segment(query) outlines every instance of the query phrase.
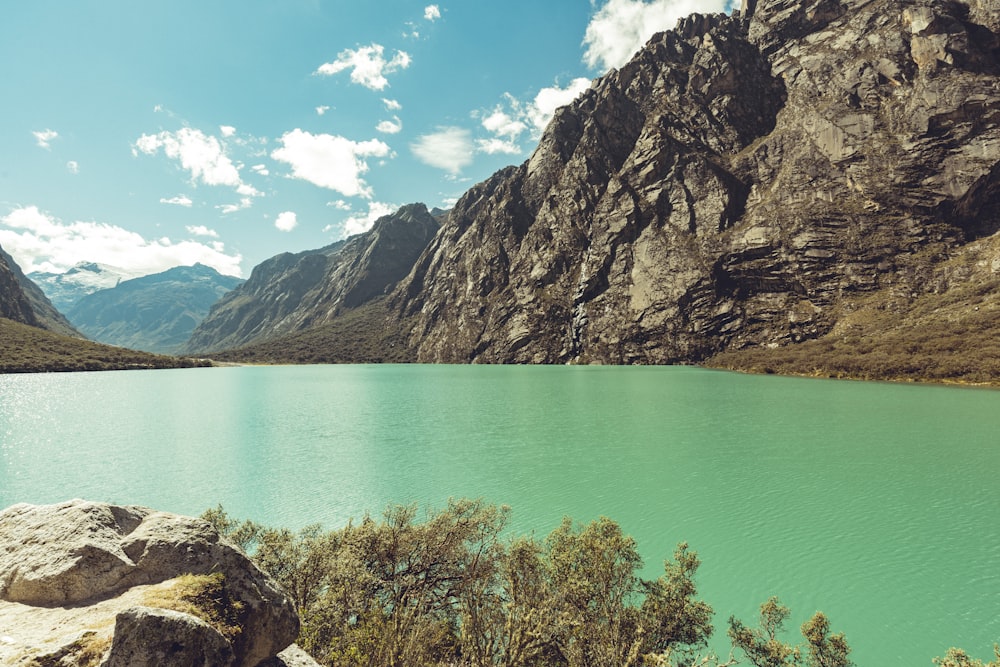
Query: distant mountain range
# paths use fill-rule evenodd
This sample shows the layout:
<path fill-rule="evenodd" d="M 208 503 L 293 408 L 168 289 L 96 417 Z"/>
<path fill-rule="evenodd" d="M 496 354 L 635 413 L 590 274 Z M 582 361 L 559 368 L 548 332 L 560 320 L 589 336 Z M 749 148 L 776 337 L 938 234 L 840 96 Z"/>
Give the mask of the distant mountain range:
<path fill-rule="evenodd" d="M 41 288 L 52 303 L 60 312 L 67 313 L 83 297 L 99 290 L 113 288 L 123 281 L 137 278 L 141 275 L 116 267 L 93 262 L 80 262 L 63 273 L 35 272 L 26 275 Z"/>
<path fill-rule="evenodd" d="M 58 334 L 79 337 L 80 335 L 65 317 L 52 304 L 41 289 L 27 277 L 10 255 L 0 248 L 0 316 L 21 323 L 45 329 Z"/>
<path fill-rule="evenodd" d="M 113 287 L 95 291 L 80 298 L 67 312 L 67 317 L 81 333 L 96 341 L 155 353 L 170 354 L 178 352 L 215 302 L 222 296 L 242 283 L 242 279 L 223 275 L 208 266 L 197 264 L 193 266 L 175 267 L 163 272 L 123 281 Z M 104 272 L 93 274 L 101 276 Z"/>

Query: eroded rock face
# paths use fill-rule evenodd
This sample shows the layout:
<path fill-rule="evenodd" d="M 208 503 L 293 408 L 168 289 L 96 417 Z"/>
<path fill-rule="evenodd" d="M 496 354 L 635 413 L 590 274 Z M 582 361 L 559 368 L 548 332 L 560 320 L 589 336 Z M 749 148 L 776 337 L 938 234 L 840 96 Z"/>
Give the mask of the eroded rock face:
<path fill-rule="evenodd" d="M 662 363 L 699 360 L 725 347 L 779 345 L 820 336 L 836 323 L 838 309 L 851 295 L 884 287 L 892 281 L 897 257 L 934 245 L 947 249 L 1000 229 L 1000 97 L 996 3 L 918 0 L 761 0 L 747 4 L 750 18 L 694 15 L 653 39 L 630 63 L 598 80 L 580 99 L 559 111 L 529 161 L 501 172 L 466 193 L 391 301 L 399 322 L 411 331 L 411 342 L 425 362 Z"/>
<path fill-rule="evenodd" d="M 137 628 L 185 626 L 197 637 L 204 631 L 204 623 L 181 622 L 172 614 L 127 611 L 136 605 L 132 591 L 152 585 L 165 585 L 181 575 L 223 573 L 227 595 L 240 605 L 239 632 L 232 643 L 220 636 L 233 656 L 232 664 L 252 666 L 274 656 L 293 642 L 298 635 L 298 618 L 289 599 L 239 551 L 225 542 L 206 521 L 135 507 L 73 501 L 52 506 L 15 505 L 0 513 L 0 601 L 25 618 L 31 618 L 30 609 L 75 608 L 94 604 L 97 615 L 118 614 L 118 624 L 136 638 L 144 635 Z M 116 629 L 115 644 L 133 651 L 138 640 L 120 639 Z M 217 647 L 201 646 L 191 639 L 192 651 L 207 650 L 206 655 L 217 655 Z M 128 614 L 108 602 L 120 596 Z M 159 664 L 197 664 L 183 661 Z M 46 621 L 51 627 L 60 625 L 51 619 Z M 36 614 L 40 621 L 51 613 Z M 100 626 L 93 618 L 88 624 Z M 134 664 L 127 661 L 113 664 Z"/>

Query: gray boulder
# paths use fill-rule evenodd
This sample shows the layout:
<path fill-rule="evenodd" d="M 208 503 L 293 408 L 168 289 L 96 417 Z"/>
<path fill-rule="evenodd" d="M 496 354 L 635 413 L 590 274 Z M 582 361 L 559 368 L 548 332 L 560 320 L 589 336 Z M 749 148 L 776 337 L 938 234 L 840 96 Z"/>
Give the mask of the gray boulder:
<path fill-rule="evenodd" d="M 200 628 L 192 637 L 210 627 L 187 612 L 188 620 L 181 624 L 174 614 L 135 613 L 136 589 L 158 587 L 160 598 L 169 600 L 174 581 L 184 575 L 221 574 L 222 592 L 229 609 L 238 611 L 231 621 L 239 630 L 231 641 L 219 636 L 230 648 L 234 665 L 254 666 L 278 654 L 296 639 L 300 623 L 292 603 L 278 587 L 241 552 L 223 539 L 206 521 L 142 508 L 76 500 L 49 506 L 19 504 L 0 512 L 0 619 L 5 612 L 25 619 L 49 617 L 63 609 L 68 613 L 89 606 L 116 619 L 114 641 L 108 664 L 146 664 L 116 661 L 115 647 L 131 647 L 135 643 L 118 633 L 126 631 L 153 644 L 155 635 L 147 629 L 137 633 L 136 628 Z M 190 650 L 203 650 L 215 656 L 215 643 L 202 645 L 198 639 Z M 80 620 L 78 612 L 72 621 L 84 628 L 99 625 L 93 618 Z M 157 664 L 196 664 L 185 660 Z M 124 608 L 108 603 L 119 597 Z M 31 614 L 32 609 L 51 612 Z M 1 651 L 0 664 L 6 664 Z"/>

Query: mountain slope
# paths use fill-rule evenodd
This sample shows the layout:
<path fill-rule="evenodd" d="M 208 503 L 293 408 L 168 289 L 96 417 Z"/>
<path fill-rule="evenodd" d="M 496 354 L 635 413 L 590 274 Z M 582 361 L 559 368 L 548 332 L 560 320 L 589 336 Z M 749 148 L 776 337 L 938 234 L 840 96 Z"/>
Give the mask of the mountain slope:
<path fill-rule="evenodd" d="M 723 349 L 786 345 L 829 333 L 852 298 L 891 287 L 899 270 L 923 272 L 970 240 L 993 234 L 1000 225 L 1000 112 L 996 3 L 916 0 L 760 0 L 751 17 L 693 16 L 657 36 L 628 64 L 598 80 L 579 100 L 559 111 L 530 159 L 475 187 L 459 201 L 441 231 L 393 295 L 390 308 L 423 362 L 665 363 L 701 360 Z M 902 261 L 912 255 L 923 259 L 917 267 Z"/>
<path fill-rule="evenodd" d="M 18 322 L 42 328 L 59 334 L 79 337 L 78 333 L 69 322 L 51 303 L 39 287 L 28 278 L 9 254 L 0 247 L 0 316 Z"/>
<path fill-rule="evenodd" d="M 176 267 L 163 272 L 122 282 L 113 288 L 96 291 L 82 298 L 68 311 L 67 316 L 84 334 L 96 341 L 145 351 L 169 354 L 178 351 L 218 299 L 241 283 L 242 279 L 222 275 L 210 267 L 197 264 L 189 267 Z"/>
<path fill-rule="evenodd" d="M 412 204 L 378 220 L 369 231 L 321 249 L 294 254 L 285 253 L 272 258 L 255 267 L 246 283 L 220 300 L 193 333 L 185 348 L 189 352 L 212 351 L 236 347 L 304 330 L 333 321 L 343 313 L 368 303 L 382 295 L 407 274 L 438 228 L 438 222 L 422 204 Z"/>
<path fill-rule="evenodd" d="M 185 368 L 210 365 L 208 361 L 152 354 L 98 343 L 56 333 L 5 318 L 0 316 L 0 373 L 56 372 L 79 371 Z"/>

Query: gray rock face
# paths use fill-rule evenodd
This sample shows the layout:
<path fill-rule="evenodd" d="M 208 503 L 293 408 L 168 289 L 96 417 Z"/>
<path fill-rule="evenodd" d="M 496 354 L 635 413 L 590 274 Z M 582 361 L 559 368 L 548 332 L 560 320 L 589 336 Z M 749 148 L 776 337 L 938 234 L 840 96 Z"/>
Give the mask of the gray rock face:
<path fill-rule="evenodd" d="M 42 328 L 59 334 L 77 337 L 81 337 L 64 316 L 55 308 L 37 285 L 28 278 L 10 255 L 0 248 L 0 316 L 25 324 Z"/>
<path fill-rule="evenodd" d="M 194 331 L 184 350 L 190 353 L 216 351 L 299 331 L 330 321 L 346 310 L 355 308 L 391 290 L 409 271 L 438 228 L 438 222 L 421 203 L 402 207 L 394 214 L 380 218 L 369 231 L 321 249 L 296 254 L 284 253 L 268 260 L 254 268 L 246 283 L 221 299 Z"/>
<path fill-rule="evenodd" d="M 188 614 L 168 610 L 137 607 L 119 613 L 116 619 L 113 642 L 107 659 L 101 667 L 164 667 L 169 665 L 179 667 L 228 667 L 234 664 L 235 659 L 230 643 L 207 623 Z"/>
<path fill-rule="evenodd" d="M 391 300 L 395 315 L 424 362 L 663 363 L 700 360 L 722 348 L 785 344 L 819 336 L 835 325 L 841 305 L 853 295 L 889 286 L 899 257 L 933 246 L 947 250 L 1000 229 L 1000 99 L 996 3 L 917 0 L 761 0 L 747 5 L 750 18 L 694 15 L 655 37 L 627 65 L 596 81 L 586 94 L 557 113 L 530 160 L 500 172 L 466 193 Z"/>
<path fill-rule="evenodd" d="M 235 665 L 255 665 L 273 656 L 293 642 L 298 634 L 298 618 L 289 599 L 239 551 L 225 542 L 206 521 L 140 508 L 78 501 L 49 506 L 15 505 L 0 513 L 0 602 L 35 608 L 78 607 L 124 596 L 138 587 L 163 584 L 183 575 L 222 572 L 228 597 L 240 604 L 239 633 L 233 642 L 220 638 L 229 648 Z M 152 641 L 146 630 L 136 628 L 175 627 L 179 622 L 173 614 L 127 613 L 115 622 L 131 634 Z M 115 642 L 133 652 L 137 641 L 115 633 Z M 201 636 L 203 624 L 184 621 L 192 636 Z M 218 647 L 199 644 L 194 648 L 216 656 Z M 182 662 L 160 664 L 201 664 Z M 112 664 L 146 664 L 125 662 Z"/>

